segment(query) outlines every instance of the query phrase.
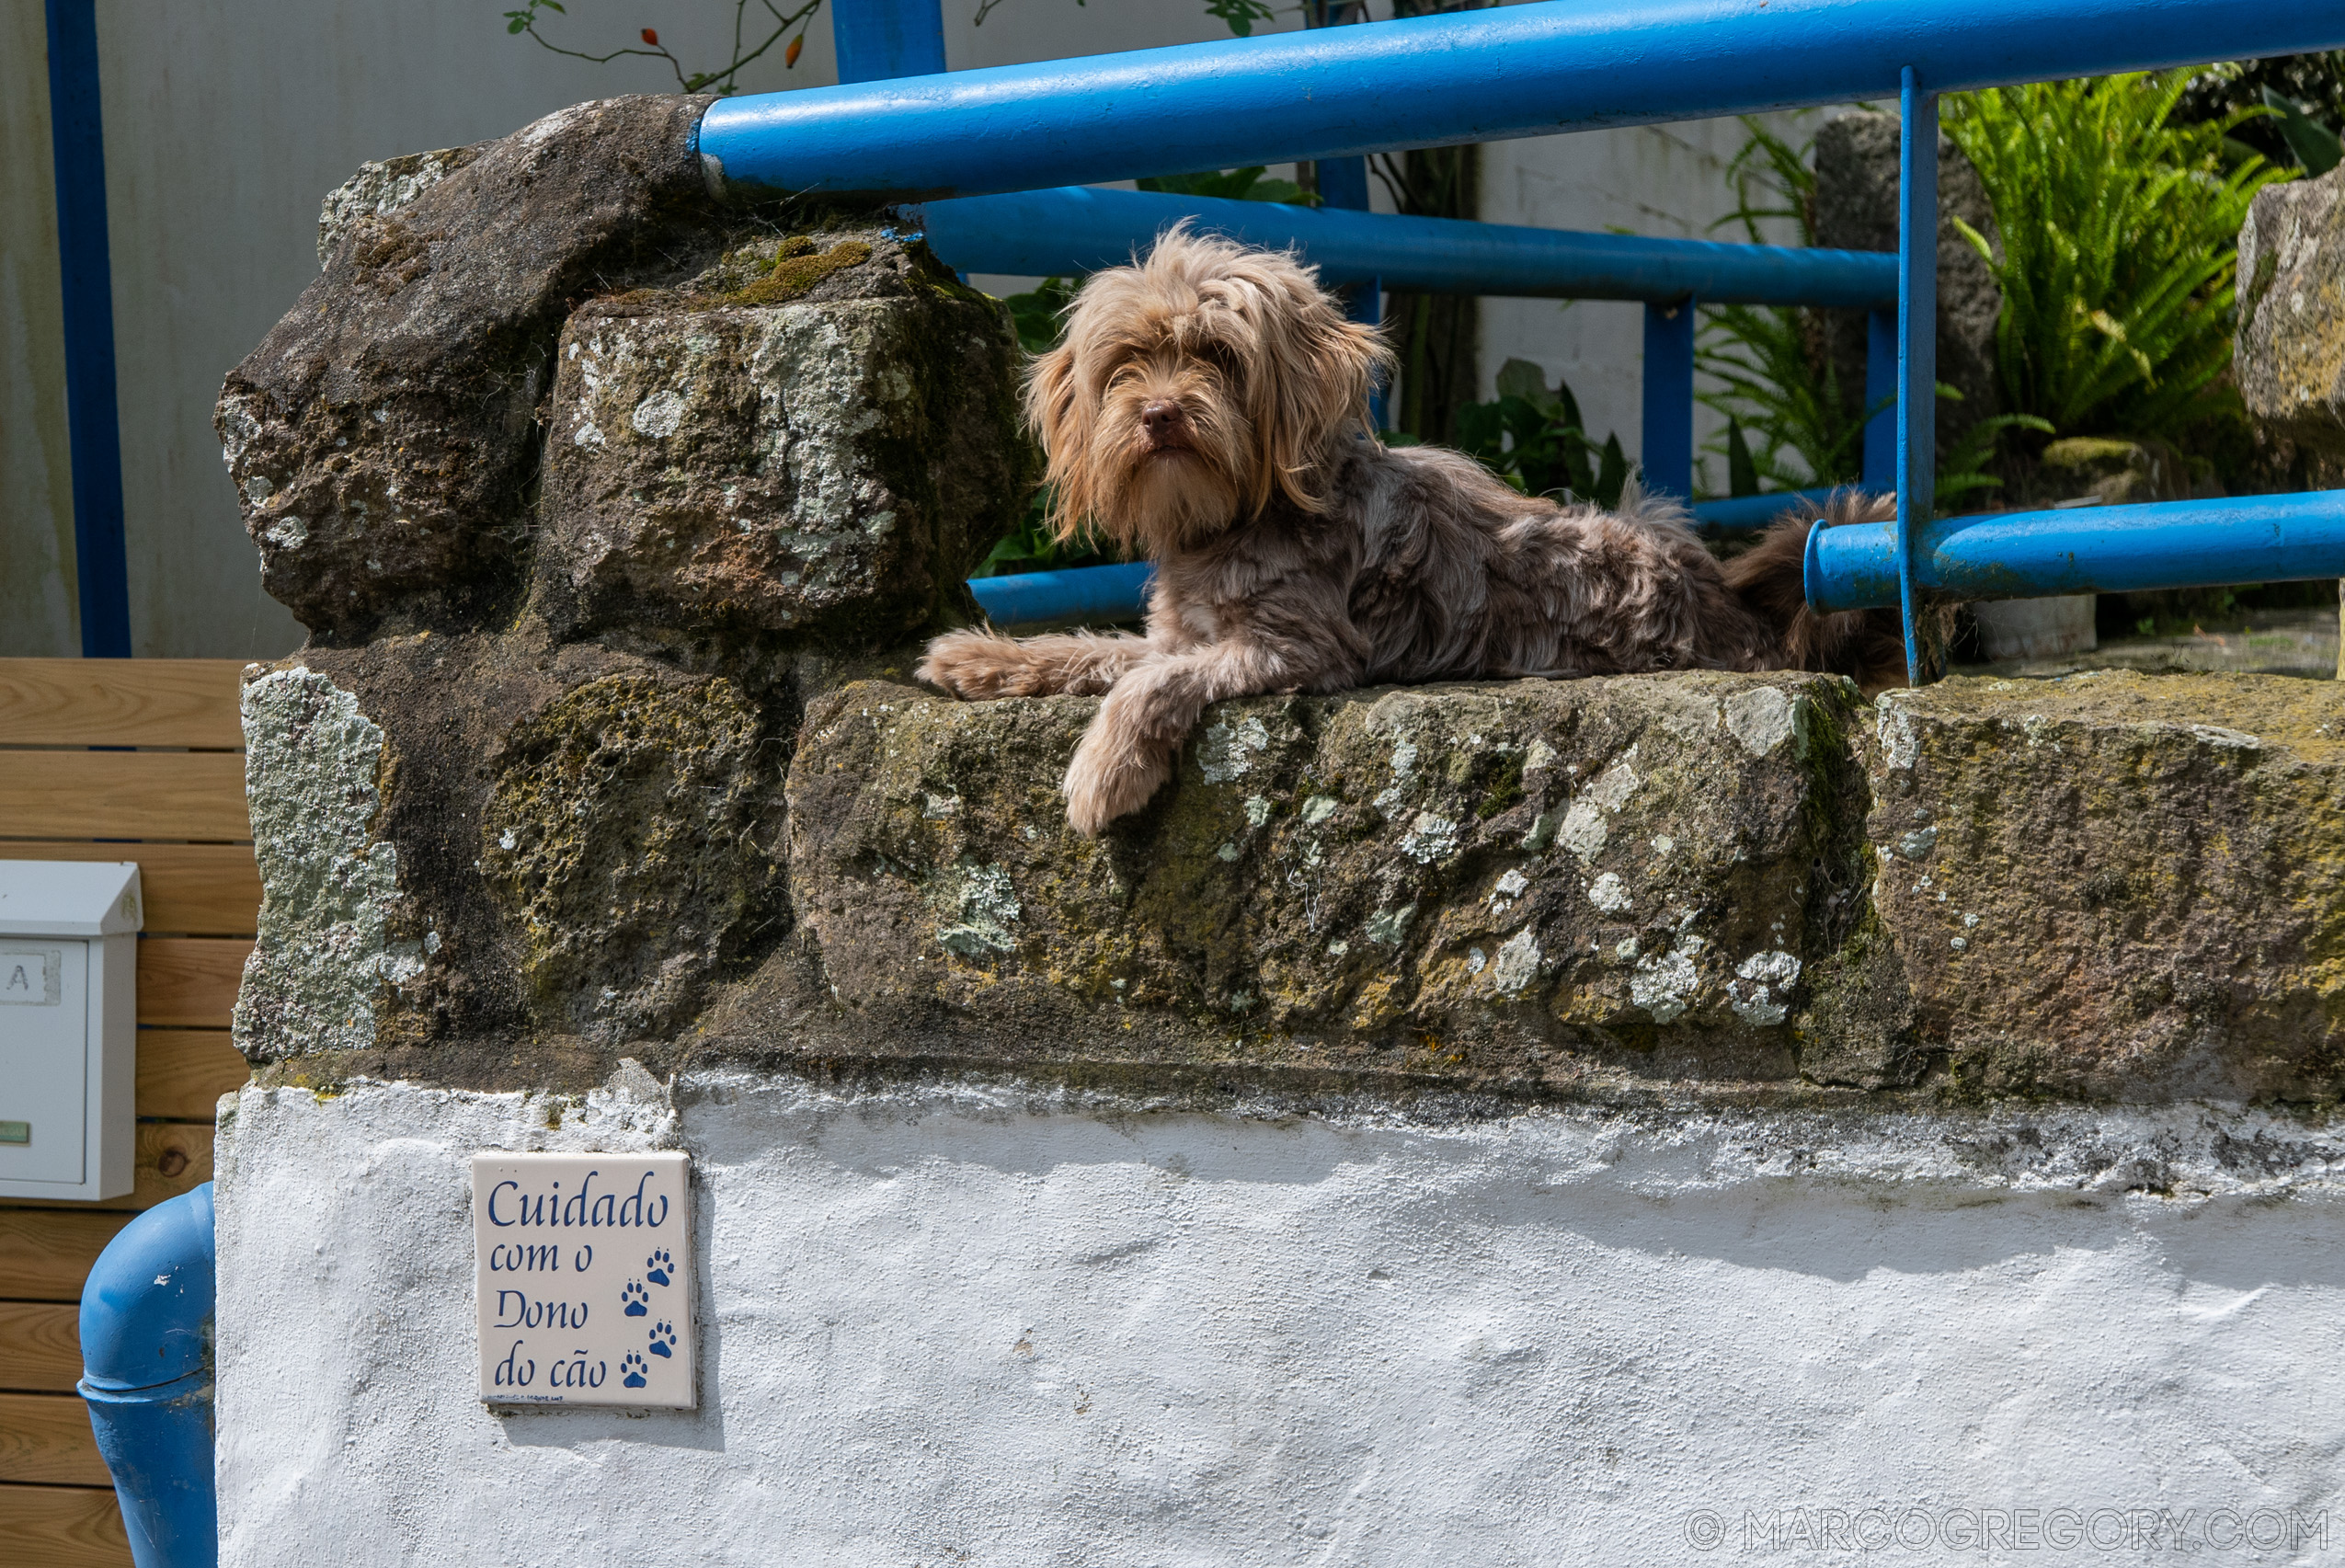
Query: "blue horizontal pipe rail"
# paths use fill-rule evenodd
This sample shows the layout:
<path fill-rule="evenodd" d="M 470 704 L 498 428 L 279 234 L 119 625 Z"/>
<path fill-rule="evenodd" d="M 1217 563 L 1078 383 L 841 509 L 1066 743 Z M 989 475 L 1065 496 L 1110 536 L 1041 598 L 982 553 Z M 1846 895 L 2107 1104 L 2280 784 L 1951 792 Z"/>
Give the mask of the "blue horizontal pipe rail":
<path fill-rule="evenodd" d="M 967 584 L 989 622 L 998 628 L 1080 624 L 1102 624 L 1138 620 L 1142 615 L 1152 567 L 1140 563 L 973 578 Z M 1801 500 L 1825 501 L 1834 491 L 1820 488 L 1704 502 L 1691 508 L 1698 530 L 1707 532 L 1756 529 L 1767 525 Z"/>
<path fill-rule="evenodd" d="M 217 1568 L 217 1512 L 213 1466 L 212 1329 L 216 1289 L 212 1184 L 207 1182 L 140 1215 L 113 1238 L 92 1268 L 80 1299 L 79 1333 L 86 1370 L 80 1383 L 98 1449 L 113 1478 L 135 1568 Z"/>
<path fill-rule="evenodd" d="M 1584 233 L 1285 204 L 1076 187 L 929 202 L 918 216 L 928 244 L 946 264 L 962 272 L 1033 276 L 1081 274 L 1128 262 L 1179 221 L 1250 246 L 1298 249 L 1330 284 L 1379 277 L 1386 290 L 1494 296 L 1669 302 L 1694 296 L 1707 303 L 1887 307 L 1896 300 L 1896 258 L 1893 253 L 1783 247 Z"/>
<path fill-rule="evenodd" d="M 1139 618 L 1151 569 L 1145 562 L 971 579 L 968 585 L 988 618 L 997 626 L 1020 626 L 1063 623 L 1111 623 Z"/>
<path fill-rule="evenodd" d="M 942 198 L 1101 183 L 1140 174 L 1315 159 L 1888 97 L 1911 66 L 1931 92 L 2322 50 L 2345 42 L 2345 0 L 2254 5 L 2234 0 L 1550 0 L 1481 11 L 722 99 L 704 114 L 697 145 L 714 179 L 752 190 Z"/>
<path fill-rule="evenodd" d="M 1912 581 L 1916 594 L 1960 601 L 2005 600 L 2168 589 L 2217 583 L 2296 581 L 2345 576 L 2345 489 L 2323 492 L 1985 515 L 1938 521 L 1920 529 L 1912 552 Z M 1899 551 L 1893 523 L 1814 528 L 1808 537 L 1804 583 L 1810 604 L 1821 611 L 1891 608 L 1899 605 Z"/>
<path fill-rule="evenodd" d="M 1707 533 L 1749 531 L 1767 526 L 1802 500 L 1823 506 L 1836 492 L 1835 487 L 1820 487 L 1790 492 L 1778 492 L 1697 503 L 1690 508 L 1697 531 Z"/>

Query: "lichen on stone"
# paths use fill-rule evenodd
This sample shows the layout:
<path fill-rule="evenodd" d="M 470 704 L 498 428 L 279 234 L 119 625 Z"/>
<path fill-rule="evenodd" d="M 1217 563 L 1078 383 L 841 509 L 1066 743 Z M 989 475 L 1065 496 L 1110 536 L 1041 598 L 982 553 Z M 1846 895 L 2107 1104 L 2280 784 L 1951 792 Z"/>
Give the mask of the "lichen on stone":
<path fill-rule="evenodd" d="M 680 630 L 841 637 L 882 645 L 960 609 L 972 555 L 1008 528 L 1022 502 L 1028 454 L 1015 429 L 1011 342 L 997 306 L 892 296 L 716 309 L 647 307 L 622 315 L 583 313 L 565 329 L 553 401 L 533 604 L 565 635 L 622 624 Z"/>
<path fill-rule="evenodd" d="M 1020 905 L 1004 867 L 998 864 L 961 866 L 950 879 L 950 923 L 941 924 L 937 933 L 938 944 L 949 953 L 973 958 L 1012 950 L 1016 943 L 1009 928 L 1020 917 Z"/>
<path fill-rule="evenodd" d="M 242 698 L 248 807 L 264 894 L 256 944 L 248 960 L 233 1016 L 237 1048 L 257 1062 L 317 1052 L 366 1048 L 375 1043 L 377 1012 L 385 989 L 412 979 L 423 967 L 419 945 L 394 939 L 392 926 L 400 898 L 396 848 L 376 834 L 385 762 L 383 731 L 360 711 L 356 698 L 319 673 L 296 668 L 265 674 L 246 687 Z"/>
<path fill-rule="evenodd" d="M 1824 890 L 1813 866 L 1847 853 L 1855 820 L 1837 795 L 1856 775 L 1848 755 L 1807 757 L 1787 739 L 1808 707 L 1850 704 L 1854 692 L 1825 678 L 1696 676 L 1508 683 L 1244 700 L 1209 709 L 1164 794 L 1096 841 L 1071 834 L 1055 785 L 1097 702 L 1077 697 L 966 704 L 884 681 L 849 686 L 812 708 L 792 775 L 793 890 L 804 946 L 831 1002 L 917 1034 L 925 1016 L 1023 1034 L 1028 1014 L 1097 1008 L 1109 1041 L 1142 1020 L 1250 1060 L 1324 1050 L 1401 1065 L 1426 1035 L 1525 1069 L 1553 1052 L 1645 1053 L 1664 1028 L 1674 1041 L 1785 1030 L 1798 983 L 1769 968 L 1763 999 L 1737 964 L 1820 939 Z M 1722 704 L 1756 688 L 1779 691 L 1756 750 L 1723 724 Z M 1591 824 L 1567 845 L 1532 832 L 1575 797 Z M 1728 1046 L 1788 1074 L 1790 1040 Z"/>

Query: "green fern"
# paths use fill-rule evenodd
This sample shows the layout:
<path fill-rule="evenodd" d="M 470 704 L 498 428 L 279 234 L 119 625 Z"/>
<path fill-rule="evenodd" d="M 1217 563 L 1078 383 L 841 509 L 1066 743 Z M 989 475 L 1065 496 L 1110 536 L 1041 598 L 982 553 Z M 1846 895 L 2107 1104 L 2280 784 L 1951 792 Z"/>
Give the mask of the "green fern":
<path fill-rule="evenodd" d="M 1805 313 L 1795 309 L 1735 305 L 1707 309 L 1697 352 L 1697 366 L 1714 385 L 1697 394 L 1700 401 L 1730 419 L 1730 438 L 1709 444 L 1705 451 L 1730 460 L 1730 495 L 1747 493 L 1733 487 L 1733 441 L 1742 441 L 1756 488 L 1797 489 L 1813 486 L 1854 483 L 1860 475 L 1863 423 L 1844 403 L 1837 374 L 1827 359 L 1819 370 L 1810 357 Z"/>
<path fill-rule="evenodd" d="M 1855 482 L 1859 477 L 1864 418 L 1849 407 L 1830 359 L 1817 351 L 1813 314 L 1798 308 L 1733 305 L 1704 308 L 1696 366 L 1714 384 L 1698 394 L 1699 401 L 1729 418 L 1727 434 L 1703 449 L 1728 461 L 1729 496 Z M 1746 139 L 1724 172 L 1737 198 L 1736 209 L 1711 227 L 1740 226 L 1750 244 L 1770 243 L 1765 222 L 1788 219 L 1804 246 L 1813 244 L 1812 143 L 1795 145 L 1755 117 L 1744 116 Z"/>
<path fill-rule="evenodd" d="M 2001 256 L 1971 226 L 1955 222 L 1990 265 L 2005 298 L 1997 327 L 1997 364 L 2009 408 L 2047 421 L 2061 433 L 2176 438 L 2207 412 L 2202 398 L 2231 361 L 2236 235 L 2257 189 L 2292 176 L 2224 143 L 2228 131 L 2268 111 L 2253 109 L 2197 126 L 2170 122 L 2191 73 L 2174 72 L 2037 84 L 1949 97 L 1943 124 L 1980 173 L 2002 235 Z"/>

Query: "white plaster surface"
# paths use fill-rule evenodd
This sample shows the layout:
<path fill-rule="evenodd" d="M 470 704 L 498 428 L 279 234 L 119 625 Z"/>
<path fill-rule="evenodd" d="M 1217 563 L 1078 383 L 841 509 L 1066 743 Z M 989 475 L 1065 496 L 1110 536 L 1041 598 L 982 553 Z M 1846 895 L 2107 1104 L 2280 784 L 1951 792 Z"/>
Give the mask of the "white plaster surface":
<path fill-rule="evenodd" d="M 687 1080 L 671 1108 L 642 1076 L 584 1104 L 359 1083 L 334 1096 L 247 1089 L 220 1132 L 220 1473 L 223 1563 L 1675 1564 L 1699 1562 L 2329 1562 L 2345 1551 L 2345 1368 L 2333 1351 L 2345 1284 L 2345 1216 L 2332 1185 L 2345 1137 L 2233 1112 L 2051 1113 L 1959 1119 L 1550 1112 L 1463 1123 L 1157 1109 L 981 1086 L 850 1097 L 746 1075 Z M 488 1412 L 474 1391 L 466 1158 L 475 1147 L 646 1148 L 670 1143 L 694 1153 L 703 1408 L 692 1413 Z"/>

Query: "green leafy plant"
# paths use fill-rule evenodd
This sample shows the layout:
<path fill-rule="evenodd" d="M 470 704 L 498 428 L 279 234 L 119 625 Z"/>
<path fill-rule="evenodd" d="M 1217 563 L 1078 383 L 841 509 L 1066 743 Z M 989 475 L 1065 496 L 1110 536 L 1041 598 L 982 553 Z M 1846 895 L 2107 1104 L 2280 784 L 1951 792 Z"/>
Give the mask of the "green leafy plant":
<path fill-rule="evenodd" d="M 2345 50 L 2215 63 L 2193 73 L 2171 119 L 2179 123 L 2229 121 L 2225 138 L 2233 143 L 2235 156 L 2255 152 L 2277 166 L 2302 161 L 2284 132 L 2283 120 L 2268 115 L 2239 119 L 2239 111 L 2270 108 L 2273 96 L 2297 108 L 2306 117 L 2327 127 L 2345 122 Z"/>
<path fill-rule="evenodd" d="M 1526 494 L 1568 496 L 1608 508 L 1617 506 L 1631 469 L 1616 433 L 1598 445 L 1587 436 L 1576 397 L 1562 380 L 1550 391 L 1539 366 L 1522 359 L 1509 359 L 1495 377 L 1498 397 L 1491 402 L 1460 405 L 1456 413 L 1457 446 Z"/>
<path fill-rule="evenodd" d="M 1809 311 L 1793 307 L 1728 305 L 1704 308 L 1697 349 L 1697 367 L 1714 384 L 1697 395 L 1701 402 L 1728 418 L 1727 432 L 1704 449 L 1726 459 L 1732 497 L 1854 482 L 1859 477 L 1865 415 L 1851 406 L 1829 356 L 1822 352 L 1818 324 Z M 1813 245 L 1814 177 L 1809 144 L 1794 145 L 1755 117 L 1744 116 L 1745 142 L 1724 171 L 1738 205 L 1711 228 L 1738 225 L 1751 244 L 1769 244 L 1768 221 L 1790 221 L 1802 245 Z"/>
<path fill-rule="evenodd" d="M 1805 312 L 1791 308 L 1735 305 L 1708 309 L 1697 346 L 1697 366 L 1714 385 L 1697 394 L 1701 402 L 1728 418 L 1727 435 L 1704 449 L 1728 459 L 1730 496 L 1855 482 L 1861 467 L 1863 421 L 1846 406 L 1836 369 L 1826 356 L 1812 351 L 1813 331 Z"/>
<path fill-rule="evenodd" d="M 2173 123 L 2171 114 L 2190 78 L 2178 73 L 2125 74 L 1953 95 L 1946 101 L 1945 129 L 1979 171 L 2002 235 L 2001 255 L 1970 225 L 1955 223 L 1990 265 L 2005 299 L 1997 327 L 1997 364 L 2009 407 L 2048 421 L 2060 433 L 2175 438 L 2207 414 L 2202 399 L 2231 361 L 2236 235 L 2256 190 L 2290 175 L 2225 144 L 2227 132 L 2261 108 L 2194 125 Z"/>
<path fill-rule="evenodd" d="M 1270 6 L 1256 0 L 1207 0 L 1206 13 L 1223 21 L 1233 34 L 1240 37 L 1250 36 L 1254 22 L 1273 20 L 1274 13 Z"/>
<path fill-rule="evenodd" d="M 1010 312 L 1022 348 L 1030 355 L 1038 355 L 1056 346 L 1063 334 L 1065 311 L 1071 305 L 1079 285 L 1077 280 L 1054 275 L 1042 280 L 1033 292 L 1008 296 L 1003 303 Z"/>
<path fill-rule="evenodd" d="M 2279 132 L 2302 169 L 2316 177 L 2334 170 L 2345 157 L 2345 149 L 2337 132 L 2311 117 L 2299 104 L 2267 86 L 2261 90 L 2261 98 L 2277 120 Z"/>
<path fill-rule="evenodd" d="M 1991 469 L 2000 451 L 2005 432 L 2022 429 L 2048 436 L 2057 433 L 2051 422 L 2036 415 L 2008 412 L 1974 422 L 1939 460 L 1933 490 L 1939 511 L 1944 512 L 1946 501 L 1971 492 L 2003 486 L 2003 477 Z M 1936 389 L 1939 399 L 1962 400 L 1959 390 L 1940 383 Z"/>

